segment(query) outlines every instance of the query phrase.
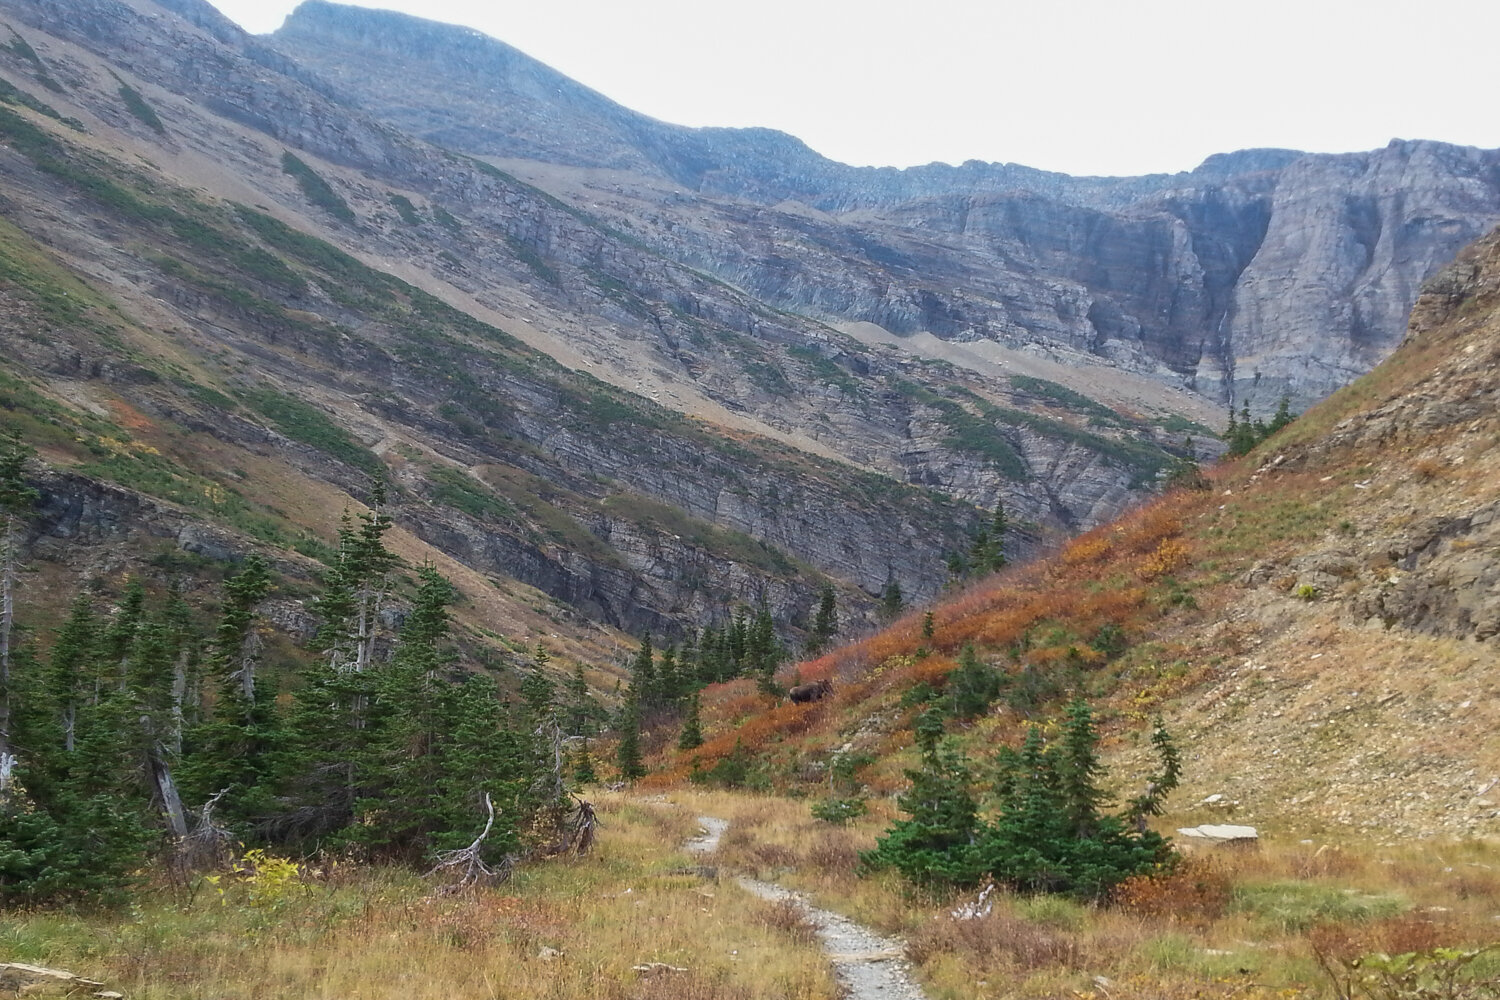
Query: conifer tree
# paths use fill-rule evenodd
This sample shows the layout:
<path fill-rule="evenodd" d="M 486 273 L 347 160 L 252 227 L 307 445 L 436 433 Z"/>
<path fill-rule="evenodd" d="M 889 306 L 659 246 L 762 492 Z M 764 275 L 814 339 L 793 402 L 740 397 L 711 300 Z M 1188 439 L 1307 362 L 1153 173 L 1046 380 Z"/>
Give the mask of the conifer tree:
<path fill-rule="evenodd" d="M 817 656 L 825 650 L 838 631 L 838 624 L 835 592 L 831 584 L 825 584 L 821 591 L 818 609 L 812 622 L 806 647 L 808 656 Z"/>
<path fill-rule="evenodd" d="M 679 750 L 691 750 L 701 746 L 704 741 L 701 728 L 700 711 L 700 693 L 696 691 L 689 696 L 687 708 L 677 746 Z"/>
<path fill-rule="evenodd" d="M 621 710 L 619 725 L 620 734 L 616 754 L 617 765 L 621 775 L 627 781 L 642 777 L 646 774 L 640 742 L 641 709 L 637 692 L 632 688 Z"/>
<path fill-rule="evenodd" d="M 978 805 L 970 789 L 973 779 L 966 759 L 941 739 L 942 723 L 940 714 L 931 708 L 918 719 L 918 742 L 922 752 L 921 767 L 905 772 L 912 785 L 897 801 L 909 818 L 895 822 L 878 841 L 875 849 L 860 856 L 863 864 L 872 869 L 893 867 L 910 880 L 923 885 L 971 885 L 980 875 L 973 843 L 979 830 Z"/>
<path fill-rule="evenodd" d="M 994 668 L 980 661 L 972 644 L 966 644 L 959 657 L 958 666 L 949 674 L 946 690 L 949 713 L 956 718 L 963 720 L 971 719 L 985 712 L 1000 694 L 1001 678 Z"/>
<path fill-rule="evenodd" d="M 582 664 L 575 664 L 575 668 L 566 688 L 567 702 L 564 714 L 563 729 L 568 735 L 587 737 L 596 733 L 600 710 L 599 705 L 589 692 Z"/>
<path fill-rule="evenodd" d="M 99 643 L 99 622 L 88 594 L 80 594 L 74 599 L 69 616 L 58 631 L 52 650 L 46 685 L 55 707 L 62 752 L 71 754 L 75 749 L 79 709 L 90 700 L 96 698 L 101 679 L 98 675 Z"/>
<path fill-rule="evenodd" d="M 555 707 L 556 685 L 546 671 L 546 665 L 550 660 L 550 656 L 538 641 L 533 659 L 533 667 L 526 675 L 521 684 L 521 696 L 526 708 L 527 721 L 530 728 L 534 729 L 553 716 Z"/>
<path fill-rule="evenodd" d="M 218 694 L 212 716 L 187 729 L 180 777 L 184 796 L 191 802 L 203 802 L 223 790 L 226 796 L 220 813 L 230 822 L 246 822 L 271 808 L 269 782 L 273 776 L 275 752 L 282 741 L 280 720 L 270 700 L 259 689 L 257 671 L 262 646 L 256 629 L 257 607 L 271 591 L 270 567 L 259 554 L 248 556 L 238 573 L 225 582 L 222 616 L 210 644 L 209 668 L 217 676 Z"/>
<path fill-rule="evenodd" d="M 888 620 L 893 620 L 898 617 L 904 608 L 904 596 L 899 582 L 892 577 L 887 583 L 882 591 L 880 606 L 882 617 Z"/>
<path fill-rule="evenodd" d="M 649 710 L 660 706 L 660 691 L 651 636 L 648 632 L 643 638 L 641 645 L 630 666 L 632 696 L 636 699 L 638 709 Z"/>
<path fill-rule="evenodd" d="M 594 765 L 587 736 L 583 738 L 576 756 L 574 766 L 574 780 L 580 785 L 594 784 L 599 780 Z"/>

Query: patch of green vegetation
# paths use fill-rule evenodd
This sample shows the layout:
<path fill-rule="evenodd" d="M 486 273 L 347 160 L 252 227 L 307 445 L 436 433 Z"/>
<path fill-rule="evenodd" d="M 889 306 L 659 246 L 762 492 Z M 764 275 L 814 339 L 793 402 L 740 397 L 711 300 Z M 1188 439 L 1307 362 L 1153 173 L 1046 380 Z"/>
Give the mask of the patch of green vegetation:
<path fill-rule="evenodd" d="M 753 384 L 772 396 L 785 398 L 792 396 L 792 387 L 784 372 L 776 365 L 763 361 L 751 361 L 744 364 L 744 369 Z"/>
<path fill-rule="evenodd" d="M 73 276 L 51 261 L 34 241 L 6 221 L 0 219 L 0 281 L 10 286 L 33 305 L 42 320 L 54 326 L 71 326 L 83 321 L 90 298 L 80 293 L 84 288 Z"/>
<path fill-rule="evenodd" d="M 1172 456 L 1154 445 L 1132 440 L 1119 440 L 1088 432 L 1063 422 L 1010 408 L 986 407 L 992 419 L 1015 426 L 1023 426 L 1039 434 L 1092 450 L 1110 458 L 1120 465 L 1135 472 L 1131 484 L 1133 489 L 1153 483 L 1158 473 L 1172 463 Z"/>
<path fill-rule="evenodd" d="M 86 127 L 76 118 L 64 116 L 54 108 L 25 91 L 14 86 L 4 79 L 0 79 L 0 103 L 23 107 L 59 122 L 78 132 L 87 132 Z"/>
<path fill-rule="evenodd" d="M 226 413 L 233 413 L 238 409 L 238 405 L 231 397 L 217 390 L 187 378 L 173 378 L 172 382 L 186 393 L 191 398 L 200 403 L 222 411 Z"/>
<path fill-rule="evenodd" d="M 249 291 L 243 283 L 216 278 L 177 258 L 168 255 L 149 252 L 145 255 L 167 274 L 209 293 L 234 310 L 272 328 L 297 331 L 310 338 L 329 341 L 335 336 L 333 328 L 295 316 L 281 306 Z"/>
<path fill-rule="evenodd" d="M 995 427 L 991 419 L 975 415 L 958 402 L 941 396 L 927 387 L 915 383 L 902 381 L 896 384 L 897 391 L 907 398 L 937 410 L 941 421 L 950 433 L 942 441 L 948 447 L 985 458 L 1001 474 L 1014 481 L 1024 480 L 1029 473 L 1025 460 L 1012 444 L 1003 437 Z M 959 391 L 974 404 L 982 403 L 971 392 Z"/>
<path fill-rule="evenodd" d="M 515 258 L 526 265 L 538 277 L 552 285 L 561 287 L 562 281 L 558 272 L 550 265 L 531 247 L 517 238 L 508 234 L 504 237 L 508 247 Z"/>
<path fill-rule="evenodd" d="M 1047 380 L 1028 376 L 1014 375 L 1009 380 L 1013 388 L 1029 395 L 1053 402 L 1071 411 L 1086 415 L 1102 424 L 1113 426 L 1122 426 L 1126 423 L 1119 414 L 1091 398 L 1060 384 Z"/>
<path fill-rule="evenodd" d="M 381 475 L 385 469 L 379 458 L 358 442 L 346 431 L 320 410 L 302 401 L 267 388 L 248 388 L 235 393 L 241 400 L 272 423 L 276 429 L 293 440 L 310 446 L 373 476 Z"/>
<path fill-rule="evenodd" d="M 1198 422 L 1188 419 L 1177 414 L 1170 414 L 1152 421 L 1157 425 L 1172 434 L 1186 434 L 1204 438 L 1216 439 L 1220 437 L 1219 433 Z"/>
<path fill-rule="evenodd" d="M 605 297 L 617 303 L 629 313 L 639 318 L 651 321 L 655 315 L 645 300 L 625 283 L 596 269 L 585 267 L 583 270 L 590 283 L 602 292 Z"/>
<path fill-rule="evenodd" d="M 794 345 L 787 348 L 787 353 L 804 364 L 814 377 L 824 384 L 829 384 L 838 388 L 843 395 L 858 399 L 861 395 L 859 383 L 833 360 L 826 357 L 814 347 L 803 345 Z"/>
<path fill-rule="evenodd" d="M 546 539 L 569 548 L 602 565 L 622 567 L 623 561 L 618 552 L 592 533 L 561 505 L 591 507 L 591 502 L 575 495 L 538 476 L 510 466 L 485 466 L 481 478 L 528 521 L 540 528 Z"/>
<path fill-rule="evenodd" d="M 440 225 L 457 234 L 463 232 L 463 226 L 461 222 L 441 205 L 433 204 L 431 210 L 435 221 Z"/>
<path fill-rule="evenodd" d="M 289 151 L 284 151 L 282 158 L 282 171 L 294 178 L 309 201 L 316 206 L 322 208 L 335 218 L 348 224 L 354 224 L 355 214 L 346 201 L 333 189 L 331 185 L 307 164 Z"/>
<path fill-rule="evenodd" d="M 491 523 L 511 520 L 516 517 L 517 512 L 510 504 L 500 499 L 490 490 L 459 470 L 444 466 L 431 466 L 427 471 L 432 497 L 438 503 L 457 509 L 482 522 Z"/>
<path fill-rule="evenodd" d="M 1364 923 L 1396 916 L 1410 908 L 1409 902 L 1401 896 L 1392 894 L 1375 894 L 1313 882 L 1286 881 L 1259 885 L 1242 885 L 1235 888 L 1233 895 L 1233 909 L 1248 913 L 1284 932 L 1301 933 L 1321 923 L 1339 924 Z"/>
<path fill-rule="evenodd" d="M 28 157 L 38 169 L 74 185 L 104 206 L 126 217 L 153 221 L 162 218 L 161 208 L 118 184 L 101 176 L 78 160 L 70 157 L 62 144 L 44 130 L 7 108 L 0 107 L 0 135 L 14 148 Z"/>
<path fill-rule="evenodd" d="M 37 74 L 38 82 L 48 89 L 56 93 L 61 93 L 65 90 L 58 81 L 52 77 L 38 54 L 22 37 L 11 28 L 12 39 L 5 47 L 14 54 L 32 64 Z"/>
<path fill-rule="evenodd" d="M 117 77 L 119 94 L 127 110 L 135 117 L 159 134 L 166 135 L 166 127 L 155 110 L 138 91 Z"/>
<path fill-rule="evenodd" d="M 422 219 L 414 204 L 404 195 L 392 193 L 388 197 L 388 201 L 396 210 L 403 223 L 414 226 L 421 224 Z"/>

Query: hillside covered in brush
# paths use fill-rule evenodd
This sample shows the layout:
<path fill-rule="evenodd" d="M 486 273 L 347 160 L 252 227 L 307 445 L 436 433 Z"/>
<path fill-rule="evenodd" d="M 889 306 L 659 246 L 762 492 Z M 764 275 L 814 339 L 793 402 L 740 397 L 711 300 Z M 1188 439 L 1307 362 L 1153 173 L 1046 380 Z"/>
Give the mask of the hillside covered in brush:
<path fill-rule="evenodd" d="M 816 703 L 763 709 L 744 687 L 704 692 L 705 745 L 662 753 L 663 780 L 691 777 L 812 790 L 828 784 L 887 792 L 901 788 L 916 717 L 927 707 L 938 707 L 959 743 L 980 760 L 1019 740 L 1026 724 L 1054 716 L 1075 693 L 1093 699 L 1102 715 L 1119 800 L 1140 794 L 1132 782 L 1152 773 L 1148 720 L 1160 716 L 1183 751 L 1183 785 L 1170 812 L 1173 825 L 1233 819 L 1302 835 L 1355 834 L 1381 838 L 1492 836 L 1500 822 L 1494 639 L 1500 632 L 1500 560 L 1496 559 L 1500 414 L 1500 233 L 1490 233 L 1429 282 L 1413 313 L 1408 336 L 1389 360 L 1238 460 L 1212 468 L 1198 489 L 1178 489 L 1068 543 L 1051 557 L 997 574 L 854 644 L 797 667 L 799 679 L 831 678 L 834 694 Z"/>

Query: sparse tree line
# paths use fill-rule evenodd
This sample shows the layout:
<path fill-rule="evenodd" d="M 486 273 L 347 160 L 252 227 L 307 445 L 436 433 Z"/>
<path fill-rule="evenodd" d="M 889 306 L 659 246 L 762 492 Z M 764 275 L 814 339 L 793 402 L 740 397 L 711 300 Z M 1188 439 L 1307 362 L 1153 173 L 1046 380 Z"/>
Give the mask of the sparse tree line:
<path fill-rule="evenodd" d="M 497 870 L 528 849 L 557 849 L 568 836 L 567 735 L 587 733 L 601 714 L 577 672 L 562 704 L 540 689 L 540 665 L 523 685 L 521 706 L 507 704 L 493 678 L 462 668 L 449 622 L 453 586 L 429 566 L 407 582 L 383 539 L 391 525 L 378 490 L 372 511 L 343 519 L 335 557 L 313 608 L 321 624 L 310 650 L 265 664 L 260 607 L 274 586 L 268 564 L 252 554 L 227 581 L 216 613 L 192 607 L 175 587 L 155 596 L 133 578 L 116 601 L 81 592 L 50 637 L 18 628 L 11 610 L 18 532 L 36 497 L 25 485 L 26 450 L 13 440 L 0 446 L 0 511 L 5 517 L 4 614 L 0 624 L 0 903 L 116 895 L 153 861 L 181 866 L 227 850 L 237 841 L 302 854 L 322 851 L 416 866 L 472 843 L 486 820 L 486 795 L 496 814 L 477 855 Z M 399 589 L 404 615 L 391 615 Z"/>

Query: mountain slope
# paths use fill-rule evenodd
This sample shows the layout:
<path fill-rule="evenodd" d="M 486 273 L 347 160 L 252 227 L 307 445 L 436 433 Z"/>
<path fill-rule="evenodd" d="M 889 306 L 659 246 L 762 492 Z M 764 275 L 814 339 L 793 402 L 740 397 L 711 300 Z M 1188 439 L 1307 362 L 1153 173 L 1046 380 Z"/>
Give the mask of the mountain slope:
<path fill-rule="evenodd" d="M 962 371 L 850 338 L 664 256 L 624 231 L 485 164 L 423 143 L 338 102 L 336 88 L 199 6 L 78 5 L 18 1 L 4 6 L 19 40 L 0 54 L 0 69 L 12 83 L 6 213 L 36 245 L 26 249 L 82 277 L 153 345 L 220 395 L 249 392 L 254 372 L 377 458 L 311 468 L 345 491 L 380 467 L 403 472 L 426 500 L 463 517 L 412 515 L 411 526 L 452 556 L 540 588 L 597 619 L 636 628 L 680 628 L 764 594 L 787 629 L 805 612 L 824 572 L 850 584 L 845 600 L 856 613 L 891 579 L 913 597 L 934 593 L 946 579 L 945 554 L 965 547 L 982 514 L 1002 498 L 1024 530 L 1019 554 L 1041 537 L 1106 518 L 1150 486 L 1191 427 L 1169 413 L 1085 405 L 1053 383 Z M 129 404 L 192 417 L 200 432 L 243 411 L 198 411 L 158 399 L 159 386 Z M 15 351 L 13 374 L 36 385 L 70 369 L 53 357 Z M 222 433 L 265 437 L 265 412 Z M 617 434 L 616 423 L 645 427 L 646 434 Z M 438 337 L 419 347 L 413 326 Z"/>
<path fill-rule="evenodd" d="M 269 41 L 333 81 L 345 100 L 415 135 L 498 161 L 580 206 L 590 206 L 665 254 L 754 292 L 772 304 L 834 322 L 871 322 L 900 335 L 926 330 L 942 339 L 1042 346 L 1080 364 L 1106 364 L 1194 391 L 1216 406 L 1246 399 L 1268 412 L 1286 392 L 1300 409 L 1372 367 L 1398 343 L 1419 283 L 1500 218 L 1500 152 L 1398 140 L 1382 151 L 1332 156 L 1263 149 L 1213 157 L 1191 173 L 1127 178 L 1074 178 L 1007 164 L 932 165 L 905 170 L 848 167 L 825 159 L 791 136 L 765 129 L 686 129 L 629 111 L 504 44 L 474 32 L 403 15 L 308 0 Z M 1118 377 L 1107 367 L 1094 368 L 1096 382 Z"/>
<path fill-rule="evenodd" d="M 912 717 L 925 698 L 941 704 L 960 650 L 969 642 L 999 675 L 1000 700 L 972 724 L 954 728 L 975 752 L 1017 738 L 1024 719 L 1045 713 L 1069 690 L 1086 691 L 1105 706 L 1118 773 L 1150 773 L 1144 722 L 1161 712 L 1185 753 L 1185 780 L 1171 813 L 1176 826 L 1224 817 L 1308 834 L 1339 829 L 1377 836 L 1492 836 L 1500 831 L 1500 749 L 1490 737 L 1498 724 L 1495 637 L 1500 634 L 1500 449 L 1500 234 L 1498 229 L 1469 248 L 1426 286 L 1404 342 L 1391 358 L 1241 460 L 1213 470 L 1211 489 L 1173 493 L 1075 540 L 1048 560 L 1000 575 L 933 609 L 933 636 L 924 639 L 920 614 L 798 669 L 804 678 L 834 677 L 837 694 L 822 704 L 781 708 L 734 728 L 735 691 L 720 694 L 699 767 L 741 745 L 763 747 L 780 775 L 804 775 L 836 749 L 874 754 L 880 760 L 865 776 L 877 788 L 895 784 Z M 794 734 L 789 746 L 769 742 L 775 733 Z M 688 755 L 667 755 L 685 771 Z"/>

